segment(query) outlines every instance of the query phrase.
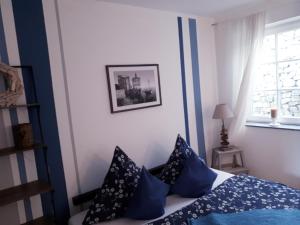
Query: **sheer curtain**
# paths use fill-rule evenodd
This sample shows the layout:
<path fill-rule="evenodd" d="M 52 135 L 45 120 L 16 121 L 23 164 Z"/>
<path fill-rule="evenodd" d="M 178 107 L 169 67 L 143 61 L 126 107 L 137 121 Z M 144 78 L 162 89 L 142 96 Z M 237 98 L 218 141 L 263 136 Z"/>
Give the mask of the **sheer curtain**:
<path fill-rule="evenodd" d="M 257 61 L 264 37 L 265 21 L 265 13 L 261 12 L 244 18 L 218 23 L 215 28 L 216 40 L 216 48 L 217 64 L 219 83 L 218 81 L 219 97 L 220 103 L 226 103 L 230 105 L 234 112 L 235 116 L 232 120 L 229 127 L 229 138 L 237 142 L 239 134 L 242 134 L 251 100 L 251 90 L 253 82 L 254 70 Z"/>

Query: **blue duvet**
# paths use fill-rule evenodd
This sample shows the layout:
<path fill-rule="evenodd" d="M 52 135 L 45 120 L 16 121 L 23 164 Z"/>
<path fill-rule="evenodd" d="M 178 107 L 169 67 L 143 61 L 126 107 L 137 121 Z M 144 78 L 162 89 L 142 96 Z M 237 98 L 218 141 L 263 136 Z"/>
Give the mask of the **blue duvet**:
<path fill-rule="evenodd" d="M 282 184 L 256 178 L 252 176 L 243 175 L 239 175 L 228 179 L 214 190 L 198 199 L 193 203 L 163 218 L 149 224 L 152 225 L 187 225 L 189 219 L 197 219 L 212 213 L 226 214 L 243 212 L 258 209 L 267 209 L 271 210 L 274 209 L 278 210 L 283 209 L 296 209 L 300 210 L 300 191 L 286 186 Z M 231 225 L 238 225 L 241 223 L 234 223 Z M 295 225 L 300 223 L 291 223 Z"/>
<path fill-rule="evenodd" d="M 204 217 L 197 219 L 192 219 L 188 220 L 188 225 L 236 225 L 234 224 L 243 225 L 295 225 L 300 224 L 300 211 L 295 209 L 285 210 L 265 210 L 262 209 L 258 210 L 254 210 L 237 213 L 221 214 L 216 213 L 212 213 Z"/>

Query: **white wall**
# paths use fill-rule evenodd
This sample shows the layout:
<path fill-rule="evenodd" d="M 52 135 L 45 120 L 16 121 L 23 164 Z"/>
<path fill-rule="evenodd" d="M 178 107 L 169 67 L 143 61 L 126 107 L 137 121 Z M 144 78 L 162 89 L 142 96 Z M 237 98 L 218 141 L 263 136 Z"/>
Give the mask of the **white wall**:
<path fill-rule="evenodd" d="M 114 148 L 117 144 L 126 151 L 128 155 L 141 165 L 144 164 L 149 167 L 162 163 L 164 159 L 173 146 L 174 138 L 178 132 L 184 133 L 184 124 L 181 88 L 179 54 L 176 19 L 174 15 L 127 7 L 117 7 L 113 5 L 95 2 L 71 4 L 66 1 L 60 3 L 60 9 L 63 43 L 64 48 L 73 127 L 81 185 L 83 192 L 100 185 L 113 153 Z M 106 64 L 138 64 L 141 63 L 160 63 L 161 87 L 163 105 L 159 107 L 116 114 L 110 114 L 105 69 Z"/>
<path fill-rule="evenodd" d="M 211 25 L 214 24 L 214 19 L 210 18 L 206 18 L 200 17 L 198 20 L 198 43 L 200 71 L 201 94 L 202 108 L 204 127 L 204 132 L 207 155 L 207 161 L 210 166 L 211 163 L 212 148 L 219 146 L 220 140 L 219 132 L 221 128 L 221 124 L 219 120 L 212 119 L 213 112 L 216 105 L 219 101 L 218 90 L 219 89 L 217 80 L 216 59 L 214 26 Z"/>
<path fill-rule="evenodd" d="M 111 160 L 115 146 L 119 145 L 139 166 L 144 165 L 149 168 L 165 162 L 173 148 L 177 133 L 185 135 L 181 77 L 177 18 L 178 14 L 168 12 L 101 2 L 97 1 L 52 1 L 44 0 L 43 2 L 55 100 L 64 167 L 67 183 L 68 195 L 70 199 L 79 192 L 87 191 L 100 186 Z M 160 77 L 163 106 L 114 114 L 110 114 L 110 109 L 105 69 L 106 64 L 138 64 L 141 63 L 158 63 L 160 67 Z M 211 106 L 215 104 L 217 98 L 215 85 L 216 75 L 214 68 L 215 62 L 214 53 L 213 32 L 210 19 L 199 18 L 198 31 L 199 36 L 201 88 L 204 113 L 206 145 L 208 150 L 214 145 L 213 132 L 215 123 L 211 119 Z M 197 151 L 197 141 L 193 95 L 189 38 L 187 24 L 187 16 L 184 16 L 184 36 L 187 82 L 189 101 L 188 100 L 191 138 L 191 144 Z M 71 212 L 75 211 L 70 200 Z"/>
<path fill-rule="evenodd" d="M 248 127 L 246 130 L 245 135 L 240 144 L 245 151 L 246 163 L 250 170 L 251 174 L 260 177 L 277 181 L 289 185 L 293 187 L 300 188 L 300 168 L 298 160 L 300 156 L 299 147 L 300 134 L 299 131 L 282 130 L 274 129 Z"/>
<path fill-rule="evenodd" d="M 280 130 L 261 128 L 245 127 L 245 131 L 244 136 L 237 140 L 235 144 L 238 144 L 245 152 L 245 159 L 246 165 L 250 170 L 250 174 L 263 178 L 271 179 L 295 187 L 300 188 L 300 168 L 298 160 L 300 157 L 299 145 L 300 135 L 299 131 Z M 300 2 L 293 2 L 295 3 L 282 5 L 279 7 L 273 7 L 267 8 L 266 14 L 268 23 L 270 23 L 300 15 Z M 225 101 L 230 101 L 231 97 L 229 95 L 232 81 L 224 76 L 222 72 L 222 68 L 219 68 L 218 80 L 222 87 L 219 93 L 220 100 Z M 219 65 L 226 60 L 226 53 L 224 56 L 217 48 L 218 59 Z M 222 37 L 216 41 L 222 44 Z"/>

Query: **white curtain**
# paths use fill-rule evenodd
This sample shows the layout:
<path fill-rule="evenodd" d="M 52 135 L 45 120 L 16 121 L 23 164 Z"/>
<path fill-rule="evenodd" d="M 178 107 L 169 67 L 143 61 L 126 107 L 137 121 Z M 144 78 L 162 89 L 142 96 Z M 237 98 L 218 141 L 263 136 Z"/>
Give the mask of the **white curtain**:
<path fill-rule="evenodd" d="M 219 99 L 220 103 L 226 103 L 230 105 L 234 112 L 235 116 L 231 121 L 229 128 L 229 135 L 230 139 L 236 142 L 240 134 L 242 134 L 251 100 L 251 92 L 254 74 L 254 69 L 257 61 L 264 37 L 265 19 L 265 13 L 261 12 L 244 18 L 219 23 L 215 26 L 216 42 L 216 54 L 217 60 Z"/>

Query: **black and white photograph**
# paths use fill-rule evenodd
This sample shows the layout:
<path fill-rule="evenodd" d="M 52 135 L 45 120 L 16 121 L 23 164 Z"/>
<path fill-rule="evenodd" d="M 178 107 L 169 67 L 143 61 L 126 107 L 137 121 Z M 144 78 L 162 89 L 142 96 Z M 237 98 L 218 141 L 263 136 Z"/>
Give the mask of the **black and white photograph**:
<path fill-rule="evenodd" d="M 159 64 L 142 64 L 140 65 L 110 65 L 106 66 L 109 94 L 110 97 L 111 111 L 113 113 L 132 110 L 151 107 L 162 105 L 160 89 L 159 70 Z"/>

